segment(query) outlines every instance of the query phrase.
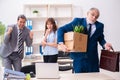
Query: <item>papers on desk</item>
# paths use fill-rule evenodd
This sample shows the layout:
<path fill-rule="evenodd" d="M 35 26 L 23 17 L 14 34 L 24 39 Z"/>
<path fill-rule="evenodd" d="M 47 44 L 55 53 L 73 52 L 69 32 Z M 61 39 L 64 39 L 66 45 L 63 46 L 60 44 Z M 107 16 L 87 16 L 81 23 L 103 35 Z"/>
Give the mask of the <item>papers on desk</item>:
<path fill-rule="evenodd" d="M 4 69 L 4 73 L 7 74 L 8 73 L 9 74 L 21 76 L 25 76 L 25 74 L 23 72 L 15 71 L 8 69 Z"/>
<path fill-rule="evenodd" d="M 25 76 L 20 76 L 9 74 L 7 78 L 7 79 L 14 80 L 25 80 Z"/>
<path fill-rule="evenodd" d="M 25 80 L 26 77 L 24 73 L 23 72 L 15 71 L 8 69 L 4 69 L 4 78 L 15 80 Z"/>

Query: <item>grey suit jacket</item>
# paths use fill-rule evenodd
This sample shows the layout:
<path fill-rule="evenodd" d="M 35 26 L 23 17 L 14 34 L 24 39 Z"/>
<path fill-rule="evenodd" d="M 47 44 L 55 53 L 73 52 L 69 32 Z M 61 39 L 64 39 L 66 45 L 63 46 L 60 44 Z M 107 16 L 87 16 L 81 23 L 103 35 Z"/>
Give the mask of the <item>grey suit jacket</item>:
<path fill-rule="evenodd" d="M 15 50 L 17 42 L 17 37 L 18 33 L 17 24 L 13 24 L 15 25 L 10 25 L 7 27 L 12 27 L 13 29 L 13 30 L 10 36 L 5 34 L 4 41 L 0 49 L 0 56 L 4 58 L 5 57 L 7 57 Z M 24 27 L 23 30 L 23 42 L 27 43 L 26 44 L 26 46 L 31 46 L 32 42 L 32 40 L 29 36 L 29 34 L 30 30 L 26 27 Z M 19 55 L 22 59 L 24 54 L 25 53 Z M 24 46 L 23 49 L 24 51 Z M 7 32 L 7 29 L 6 30 Z"/>

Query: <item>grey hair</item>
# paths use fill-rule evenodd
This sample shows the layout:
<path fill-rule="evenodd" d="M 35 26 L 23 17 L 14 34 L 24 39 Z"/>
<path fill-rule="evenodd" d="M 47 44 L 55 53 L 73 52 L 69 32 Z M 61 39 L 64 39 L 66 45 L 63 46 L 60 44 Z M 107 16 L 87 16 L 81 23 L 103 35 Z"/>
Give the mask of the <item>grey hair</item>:
<path fill-rule="evenodd" d="M 98 16 L 99 18 L 100 13 L 98 8 L 93 7 L 91 8 L 90 8 L 88 12 L 91 11 L 95 10 L 96 12 L 97 10 Z"/>

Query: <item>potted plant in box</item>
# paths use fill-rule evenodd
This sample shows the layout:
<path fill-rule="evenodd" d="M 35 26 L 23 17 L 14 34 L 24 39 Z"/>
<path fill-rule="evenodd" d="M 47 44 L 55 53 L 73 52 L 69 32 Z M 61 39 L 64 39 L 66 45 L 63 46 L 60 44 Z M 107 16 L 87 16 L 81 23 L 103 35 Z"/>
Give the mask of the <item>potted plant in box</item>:
<path fill-rule="evenodd" d="M 81 25 L 77 25 L 75 26 L 73 31 L 76 32 L 80 33 L 84 33 L 84 29 L 83 25 L 79 26 Z"/>
<path fill-rule="evenodd" d="M 73 51 L 76 52 L 86 52 L 87 48 L 87 36 L 88 35 L 84 34 L 84 26 L 80 25 L 75 25 L 77 26 L 73 26 L 73 32 L 68 32 L 64 34 L 64 38 L 65 44 L 70 51 L 73 52 Z"/>

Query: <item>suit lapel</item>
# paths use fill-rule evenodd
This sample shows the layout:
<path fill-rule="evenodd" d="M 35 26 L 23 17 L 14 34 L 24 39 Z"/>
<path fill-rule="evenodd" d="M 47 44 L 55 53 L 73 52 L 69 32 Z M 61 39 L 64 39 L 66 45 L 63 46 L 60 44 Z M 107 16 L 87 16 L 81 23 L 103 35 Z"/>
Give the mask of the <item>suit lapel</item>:
<path fill-rule="evenodd" d="M 83 33 L 87 34 L 87 22 L 85 17 L 82 22 L 83 27 L 84 25 L 84 30 L 85 32 Z"/>
<path fill-rule="evenodd" d="M 96 34 L 98 33 L 96 33 L 98 29 L 98 26 L 96 22 L 95 21 L 95 25 L 96 29 L 92 35 L 90 36 L 92 37 Z"/>
<path fill-rule="evenodd" d="M 18 32 L 17 25 L 14 26 L 15 31 L 14 29 L 15 33 L 14 35 L 15 37 L 15 41 L 17 41 Z"/>

